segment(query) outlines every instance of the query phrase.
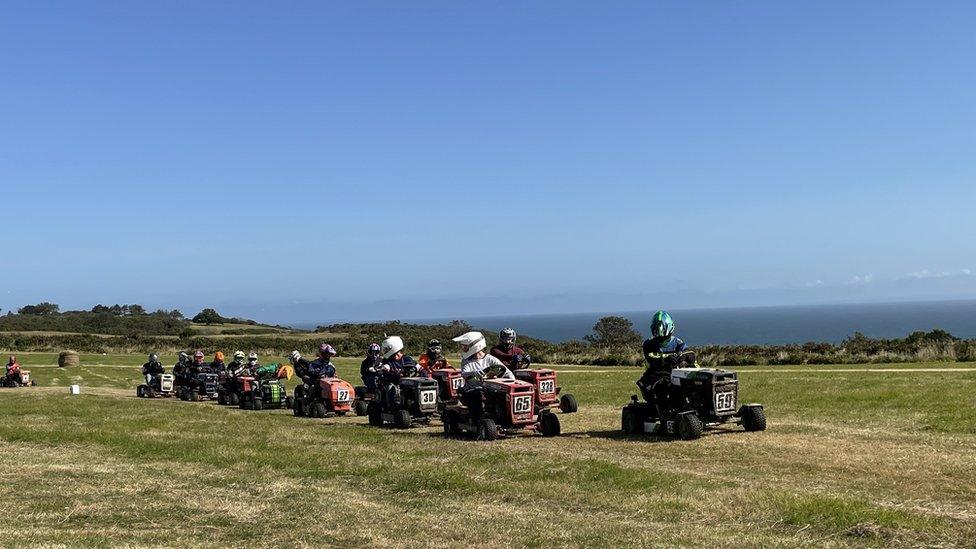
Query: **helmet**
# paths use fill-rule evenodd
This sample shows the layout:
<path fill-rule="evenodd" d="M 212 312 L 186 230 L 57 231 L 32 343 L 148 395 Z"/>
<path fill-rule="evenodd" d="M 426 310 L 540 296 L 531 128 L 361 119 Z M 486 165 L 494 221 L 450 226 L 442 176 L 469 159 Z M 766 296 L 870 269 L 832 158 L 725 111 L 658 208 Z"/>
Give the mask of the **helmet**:
<path fill-rule="evenodd" d="M 217 361 L 223 362 L 224 360 L 224 355 L 221 351 L 217 351 L 214 356 Z"/>
<path fill-rule="evenodd" d="M 245 360 L 246 356 L 244 352 L 239 350 L 233 354 L 235 360 L 239 362 Z"/>
<path fill-rule="evenodd" d="M 427 349 L 429 353 L 440 354 L 442 351 L 442 349 L 440 341 L 436 339 L 431 339 L 427 344 Z"/>
<path fill-rule="evenodd" d="M 156 353 L 151 353 L 148 358 L 149 362 L 158 362 L 158 357 Z"/>
<path fill-rule="evenodd" d="M 500 331 L 499 338 L 502 344 L 509 346 L 513 345 L 516 341 L 517 335 L 514 329 L 510 328 L 507 328 Z"/>
<path fill-rule="evenodd" d="M 332 345 L 325 343 L 321 343 L 318 349 L 318 354 L 323 355 L 335 356 L 338 354 Z"/>
<path fill-rule="evenodd" d="M 381 352 L 381 348 L 379 344 L 375 343 L 371 343 L 367 350 L 367 355 L 372 356 L 378 356 Z"/>
<path fill-rule="evenodd" d="M 257 353 L 252 351 L 248 354 L 247 358 L 249 362 L 254 362 L 258 360 L 258 356 Z"/>
<path fill-rule="evenodd" d="M 302 357 L 298 350 L 293 350 L 289 358 L 290 362 L 293 364 L 297 363 Z"/>
<path fill-rule="evenodd" d="M 472 331 L 455 338 L 452 340 L 461 346 L 461 359 L 465 360 L 483 350 L 487 347 L 484 335 L 480 332 Z"/>
<path fill-rule="evenodd" d="M 179 354 L 179 359 L 182 361 L 186 360 L 189 358 L 186 352 L 182 352 L 182 350 Z"/>
<path fill-rule="evenodd" d="M 669 337 L 674 333 L 675 325 L 670 315 L 664 311 L 658 311 L 653 315 L 650 327 L 652 337 L 657 338 L 665 338 Z"/>
<path fill-rule="evenodd" d="M 403 350 L 404 346 L 402 338 L 398 336 L 390 336 L 383 340 L 381 347 L 381 353 L 384 359 L 388 358 Z"/>
<path fill-rule="evenodd" d="M 200 350 L 198 350 L 194 352 L 194 359 L 202 359 L 205 357 L 204 353 Z"/>

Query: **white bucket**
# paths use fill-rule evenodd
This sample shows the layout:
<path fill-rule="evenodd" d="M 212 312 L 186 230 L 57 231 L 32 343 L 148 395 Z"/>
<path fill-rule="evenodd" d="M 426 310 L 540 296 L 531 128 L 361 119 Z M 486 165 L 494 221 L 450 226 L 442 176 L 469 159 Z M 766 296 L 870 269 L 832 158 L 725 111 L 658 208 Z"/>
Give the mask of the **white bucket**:
<path fill-rule="evenodd" d="M 80 385 L 74 384 L 69 387 L 69 393 L 72 395 L 76 395 L 80 394 Z"/>

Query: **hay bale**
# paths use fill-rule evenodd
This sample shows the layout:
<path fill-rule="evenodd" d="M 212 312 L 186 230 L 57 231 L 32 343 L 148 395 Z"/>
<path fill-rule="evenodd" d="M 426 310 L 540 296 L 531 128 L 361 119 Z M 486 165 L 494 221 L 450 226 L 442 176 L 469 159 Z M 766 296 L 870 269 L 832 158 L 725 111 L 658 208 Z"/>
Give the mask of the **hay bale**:
<path fill-rule="evenodd" d="M 80 366 L 80 358 L 78 353 L 74 351 L 68 350 L 62 352 L 59 354 L 58 363 L 59 367 Z"/>

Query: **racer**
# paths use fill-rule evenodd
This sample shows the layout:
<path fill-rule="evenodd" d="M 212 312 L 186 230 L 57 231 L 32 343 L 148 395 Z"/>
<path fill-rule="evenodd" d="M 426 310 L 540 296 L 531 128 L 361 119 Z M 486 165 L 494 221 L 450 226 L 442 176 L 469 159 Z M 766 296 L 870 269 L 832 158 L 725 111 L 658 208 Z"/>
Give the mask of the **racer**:
<path fill-rule="evenodd" d="M 672 369 L 685 365 L 694 366 L 695 356 L 693 352 L 687 351 L 685 343 L 674 335 L 675 325 L 671 316 L 666 311 L 658 311 L 653 315 L 650 328 L 652 337 L 643 342 L 642 353 L 648 365 L 646 370 L 637 383 L 646 401 L 655 404 L 661 414 L 671 409 L 673 403 L 670 402 L 670 378 Z"/>
<path fill-rule="evenodd" d="M 366 356 L 361 364 L 360 372 L 362 380 L 367 392 L 371 394 L 375 393 L 377 388 L 377 381 L 382 364 L 381 351 L 380 345 L 374 342 L 369 345 Z"/>
<path fill-rule="evenodd" d="M 449 362 L 443 354 L 441 344 L 439 340 L 433 339 L 427 343 L 427 352 L 421 355 L 418 362 L 421 369 L 425 376 L 430 377 L 434 369 L 439 369 L 452 368 Z"/>
<path fill-rule="evenodd" d="M 158 387 L 158 376 L 166 372 L 163 366 L 160 362 L 156 353 L 151 353 L 148 357 L 148 361 L 142 367 L 142 374 L 145 376 L 146 384 L 152 387 Z"/>
<path fill-rule="evenodd" d="M 499 359 L 485 352 L 487 345 L 484 335 L 480 332 L 472 331 L 452 339 L 461 346 L 461 371 L 465 381 L 464 385 L 459 389 L 461 403 L 467 407 L 471 415 L 472 420 L 477 423 L 483 413 L 485 390 L 481 380 L 493 378 L 515 379 L 514 373 Z"/>
<path fill-rule="evenodd" d="M 381 344 L 381 353 L 383 360 L 380 367 L 379 390 L 385 401 L 385 408 L 390 409 L 394 408 L 393 404 L 399 402 L 399 382 L 402 377 L 410 377 L 420 374 L 420 365 L 411 357 L 404 353 L 404 344 L 402 338 L 398 336 L 388 336 Z"/>
<path fill-rule="evenodd" d="M 511 369 L 519 369 L 528 368 L 531 363 L 531 356 L 521 347 L 516 344 L 517 335 L 514 329 L 507 328 L 500 331 L 499 336 L 500 343 L 491 348 L 490 354 L 505 364 L 505 366 Z"/>

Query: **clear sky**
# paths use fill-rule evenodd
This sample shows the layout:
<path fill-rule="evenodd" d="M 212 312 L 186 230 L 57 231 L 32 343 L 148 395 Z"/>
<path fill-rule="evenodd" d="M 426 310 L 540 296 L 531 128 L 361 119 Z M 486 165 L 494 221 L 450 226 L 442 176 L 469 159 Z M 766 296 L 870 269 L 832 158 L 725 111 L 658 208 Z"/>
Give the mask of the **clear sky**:
<path fill-rule="evenodd" d="M 5 2 L 0 25 L 0 198 L 4 211 L 1 309 L 49 299 L 67 308 L 119 302 L 188 310 L 216 304 L 225 312 L 278 321 L 455 315 L 976 297 L 976 4 L 969 2 L 288 2 L 118 2 Z"/>

